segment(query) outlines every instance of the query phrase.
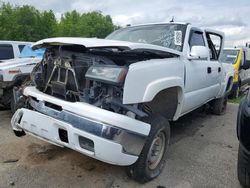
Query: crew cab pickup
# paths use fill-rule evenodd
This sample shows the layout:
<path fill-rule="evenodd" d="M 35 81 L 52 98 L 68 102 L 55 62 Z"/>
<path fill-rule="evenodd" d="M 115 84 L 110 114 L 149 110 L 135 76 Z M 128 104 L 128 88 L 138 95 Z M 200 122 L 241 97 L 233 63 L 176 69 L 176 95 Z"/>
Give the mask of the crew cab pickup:
<path fill-rule="evenodd" d="M 14 107 L 10 104 L 13 103 L 13 89 L 15 86 L 19 86 L 23 84 L 27 79 L 29 79 L 31 71 L 33 70 L 34 66 L 42 60 L 42 55 L 43 57 L 44 50 L 39 50 L 33 51 L 30 46 L 31 45 L 26 45 L 22 50 L 21 55 L 20 53 L 19 58 L 8 60 L 2 61 L 0 64 L 0 104 L 8 109 L 11 105 L 11 107 Z"/>
<path fill-rule="evenodd" d="M 105 39 L 83 38 L 52 38 L 39 41 L 33 45 L 33 49 L 46 48 L 45 54 L 41 63 L 36 66 L 31 74 L 32 84 L 22 88 L 22 108 L 18 109 L 12 118 L 11 122 L 14 132 L 18 136 L 22 136 L 27 133 L 62 147 L 67 147 L 89 156 L 105 162 L 117 165 L 128 166 L 127 171 L 129 176 L 138 181 L 145 182 L 157 177 L 163 168 L 166 161 L 170 138 L 170 132 L 169 121 L 174 121 L 185 114 L 209 102 L 215 114 L 225 114 L 227 99 L 227 95 L 232 87 L 234 71 L 232 64 L 222 64 L 218 59 L 223 48 L 224 37 L 223 33 L 209 29 L 202 29 L 186 23 L 164 23 L 162 24 L 150 24 L 126 27 L 112 33 Z M 219 50 L 215 47 L 219 46 Z"/>

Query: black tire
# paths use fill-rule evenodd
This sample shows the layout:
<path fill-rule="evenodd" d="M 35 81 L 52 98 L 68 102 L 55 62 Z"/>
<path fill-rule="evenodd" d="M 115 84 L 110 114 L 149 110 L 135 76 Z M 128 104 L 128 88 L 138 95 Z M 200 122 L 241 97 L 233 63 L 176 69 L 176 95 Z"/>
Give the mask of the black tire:
<path fill-rule="evenodd" d="M 224 97 L 213 100 L 211 104 L 212 112 L 213 114 L 220 115 L 224 115 L 226 112 L 228 99 L 227 96 L 224 96 Z"/>
<path fill-rule="evenodd" d="M 141 153 L 136 163 L 128 167 L 127 168 L 127 172 L 128 176 L 137 181 L 141 183 L 144 183 L 149 181 L 157 177 L 161 172 L 166 162 L 167 154 L 168 149 L 170 140 L 170 127 L 169 123 L 166 119 L 161 116 L 153 115 L 152 115 L 145 121 L 151 124 L 151 130 Z M 158 149 L 157 147 L 162 144 L 160 144 L 156 145 L 159 138 L 162 137 L 163 139 L 163 134 L 165 137 L 164 148 L 160 146 L 160 150 L 155 152 L 156 151 L 153 150 L 155 146 L 157 150 Z M 152 159 L 152 154 L 158 153 L 159 157 L 158 158 L 156 154 L 157 159 L 155 164 L 153 163 L 149 164 L 151 157 Z M 163 145 L 163 140 L 162 143 Z"/>
<path fill-rule="evenodd" d="M 243 187 L 250 188 L 250 156 L 249 152 L 247 152 L 241 144 L 239 144 L 238 157 L 238 163 L 237 167 L 238 179 L 240 183 Z"/>
<path fill-rule="evenodd" d="M 3 108 L 10 109 L 12 95 L 12 91 L 10 88 L 9 90 L 5 90 L 4 93 L 4 94 L 2 98 L 2 105 L 5 107 Z"/>
<path fill-rule="evenodd" d="M 238 83 L 237 86 L 231 91 L 230 98 L 238 98 L 240 94 L 240 87 Z"/>
<path fill-rule="evenodd" d="M 17 131 L 13 130 L 13 131 L 15 135 L 15 136 L 20 137 L 24 136 L 25 135 L 27 134 L 22 130 L 23 131 Z"/>

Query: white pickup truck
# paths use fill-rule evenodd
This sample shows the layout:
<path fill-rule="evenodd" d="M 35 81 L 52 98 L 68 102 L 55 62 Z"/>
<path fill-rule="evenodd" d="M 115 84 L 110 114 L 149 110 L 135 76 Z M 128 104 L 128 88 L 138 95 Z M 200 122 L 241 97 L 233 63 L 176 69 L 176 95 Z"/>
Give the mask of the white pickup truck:
<path fill-rule="evenodd" d="M 0 64 L 0 105 L 1 105 L 7 108 L 10 107 L 12 102 L 14 102 L 13 99 L 13 89 L 14 87 L 22 85 L 27 79 L 29 79 L 31 71 L 33 70 L 34 66 L 42 60 L 42 55 L 43 57 L 44 50 L 39 50 L 33 51 L 30 46 L 32 44 L 27 44 L 29 45 L 24 46 L 22 50 L 21 54 L 19 54 L 18 58 L 2 61 Z"/>
<path fill-rule="evenodd" d="M 115 31 L 105 39 L 77 38 L 52 38 L 39 41 L 33 45 L 33 49 L 47 48 L 42 62 L 34 68 L 31 76 L 33 84 L 22 89 L 22 108 L 18 109 L 12 118 L 11 123 L 16 136 L 22 136 L 28 133 L 49 142 L 62 147 L 67 147 L 89 156 L 108 163 L 124 166 L 128 166 L 127 171 L 129 176 L 140 182 L 146 182 L 158 176 L 163 168 L 166 160 L 170 137 L 170 130 L 169 121 L 174 121 L 185 114 L 207 103 L 211 105 L 213 112 L 217 114 L 225 113 L 228 93 L 232 87 L 234 71 L 233 66 L 229 64 L 223 64 L 217 60 L 223 47 L 224 37 L 223 33 L 208 29 L 202 29 L 186 23 L 163 23 L 131 26 Z"/>

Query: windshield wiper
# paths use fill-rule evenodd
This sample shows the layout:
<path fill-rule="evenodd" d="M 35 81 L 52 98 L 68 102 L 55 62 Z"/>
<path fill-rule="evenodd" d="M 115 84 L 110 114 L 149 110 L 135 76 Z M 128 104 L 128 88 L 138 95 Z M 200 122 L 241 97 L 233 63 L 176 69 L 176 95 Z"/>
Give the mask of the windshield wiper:
<path fill-rule="evenodd" d="M 121 47 L 117 46 L 113 47 L 112 46 L 110 47 L 100 47 L 90 48 L 89 51 L 92 52 L 107 52 L 112 53 L 121 52 L 125 50 L 127 50 L 127 48 L 125 47 Z"/>
<path fill-rule="evenodd" d="M 134 54 L 143 56 L 147 56 L 159 58 L 167 58 L 174 57 L 178 56 L 178 55 L 170 53 L 171 52 L 166 52 L 157 50 L 145 49 L 135 49 L 133 50 L 128 50 L 121 52 L 124 54 Z"/>

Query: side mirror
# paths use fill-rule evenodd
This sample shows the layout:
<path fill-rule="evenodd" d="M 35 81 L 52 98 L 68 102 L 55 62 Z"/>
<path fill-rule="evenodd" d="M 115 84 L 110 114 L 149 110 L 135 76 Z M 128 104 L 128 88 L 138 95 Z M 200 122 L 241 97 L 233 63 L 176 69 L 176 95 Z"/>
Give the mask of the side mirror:
<path fill-rule="evenodd" d="M 209 57 L 209 51 L 207 47 L 203 46 L 193 46 L 191 49 L 191 51 L 188 58 L 189 60 L 193 60 L 206 59 Z"/>
<path fill-rule="evenodd" d="M 246 70 L 246 69 L 250 69 L 250 60 L 247 60 L 243 63 L 242 68 Z"/>

